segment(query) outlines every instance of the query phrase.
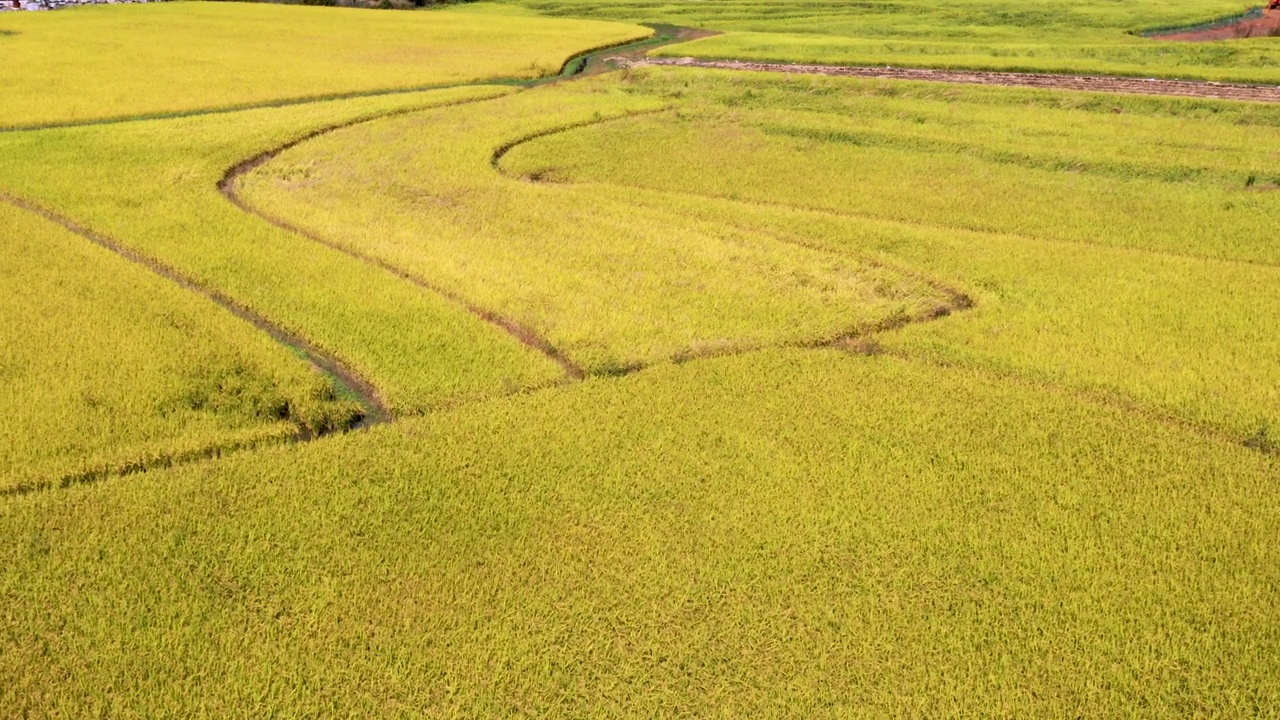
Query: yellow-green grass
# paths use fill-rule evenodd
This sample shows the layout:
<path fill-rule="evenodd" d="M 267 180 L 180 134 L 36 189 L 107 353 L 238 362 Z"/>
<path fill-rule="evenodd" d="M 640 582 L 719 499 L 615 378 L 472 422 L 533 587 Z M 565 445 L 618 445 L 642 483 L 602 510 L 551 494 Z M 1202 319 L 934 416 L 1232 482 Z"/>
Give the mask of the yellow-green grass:
<path fill-rule="evenodd" d="M 364 433 L 0 503 L 0 706 L 9 716 L 111 716 L 620 717 L 1264 716 L 1280 703 L 1277 542 L 1280 534 L 1278 459 L 1052 392 L 973 372 L 896 359 L 793 349 L 702 361 L 462 408 Z"/>
<path fill-rule="evenodd" d="M 140 5 L 86 7 L 59 13 L 6 13 L 0 16 L 0 91 L 0 127 L 75 122 L 127 116 L 176 113 L 329 96 L 369 93 L 496 78 L 536 78 L 556 73 L 569 57 L 584 50 L 646 37 L 650 29 L 626 24 L 439 12 L 379 13 L 353 9 L 241 3 L 170 2 Z"/>
<path fill-rule="evenodd" d="M 490 165 L 494 153 L 513 140 L 565 126 L 662 109 L 666 100 L 632 98 L 609 79 L 527 92 L 479 104 L 448 108 L 354 126 L 298 145 L 253 172 L 241 183 L 243 198 L 270 214 L 403 269 L 534 329 L 588 371 L 606 373 L 659 361 L 775 344 L 820 342 L 884 325 L 932 315 L 953 302 L 946 292 L 901 270 L 848 253 L 834 254 L 784 241 L 777 233 L 635 204 L 623 193 L 605 193 L 505 177 Z"/>
<path fill-rule="evenodd" d="M 1251 5 L 1230 0 L 1137 0 L 1121 3 L 1098 0 L 1070 0 L 1032 5 L 1014 0 L 905 0 L 848 3 L 825 0 L 787 0 L 781 3 L 749 0 L 685 3 L 656 0 L 516 0 L 519 5 L 557 16 L 668 23 L 727 31 L 724 35 L 656 51 L 660 55 L 844 64 L 968 68 L 1181 77 L 1280 83 L 1280 37 L 1193 44 L 1168 42 L 1140 37 L 1144 29 L 1193 24 L 1240 13 Z"/>
<path fill-rule="evenodd" d="M 207 300 L 32 213 L 0 201 L 0 327 L 6 328 L 0 348 L 0 375 L 6 391 L 0 398 L 0 491 L 72 481 L 131 467 L 145 467 L 229 448 L 287 439 L 300 431 L 344 424 L 359 410 L 349 401 L 333 400 L 331 382 L 263 332 Z"/>
<path fill-rule="evenodd" d="M 983 365 L 1137 401 L 1149 408 L 1224 428 L 1243 440 L 1280 423 L 1280 302 L 1274 290 L 1280 282 L 1280 199 L 1273 159 L 1280 155 L 1276 108 L 1225 103 L 1062 96 L 1031 91 L 945 88 L 835 79 L 777 78 L 699 71 L 644 71 L 623 82 L 638 96 L 682 97 L 675 113 L 625 119 L 534 140 L 514 148 L 502 161 L 508 173 L 556 177 L 598 197 L 626 197 L 642 215 L 650 208 L 799 239 L 809 245 L 853 254 L 884 253 L 893 265 L 911 267 L 972 293 L 979 307 L 968 314 L 884 336 L 886 345 L 952 362 Z"/>
<path fill-rule="evenodd" d="M 371 265 L 274 226 L 239 209 L 218 192 L 218 181 L 235 164 L 325 126 L 417 107 L 478 100 L 512 91 L 502 87 L 470 87 L 420 93 L 339 101 L 193 117 L 0 134 L 0 189 L 36 202 L 173 269 L 199 285 L 216 291 L 335 357 L 373 384 L 394 412 L 409 413 L 556 381 L 562 373 L 556 364 L 450 300 Z"/>

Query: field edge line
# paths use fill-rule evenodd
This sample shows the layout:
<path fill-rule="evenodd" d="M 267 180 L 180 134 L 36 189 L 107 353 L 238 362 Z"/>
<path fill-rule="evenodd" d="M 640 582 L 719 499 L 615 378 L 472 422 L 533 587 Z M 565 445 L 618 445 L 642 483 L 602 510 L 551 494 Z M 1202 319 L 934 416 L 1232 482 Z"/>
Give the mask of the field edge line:
<path fill-rule="evenodd" d="M 459 294 L 385 260 L 309 231 L 297 225 L 259 209 L 238 193 L 238 182 L 241 177 L 271 161 L 282 153 L 318 137 L 365 123 L 409 114 L 425 110 L 436 109 L 491 100 L 506 96 L 506 93 L 488 97 L 472 98 L 446 103 L 398 110 L 367 116 L 317 129 L 245 160 L 226 170 L 216 186 L 225 199 L 246 214 L 256 217 L 276 227 L 378 268 L 448 301 L 503 332 L 557 364 L 569 380 L 581 380 L 587 375 L 582 368 L 535 330 L 497 312 L 477 305 Z"/>

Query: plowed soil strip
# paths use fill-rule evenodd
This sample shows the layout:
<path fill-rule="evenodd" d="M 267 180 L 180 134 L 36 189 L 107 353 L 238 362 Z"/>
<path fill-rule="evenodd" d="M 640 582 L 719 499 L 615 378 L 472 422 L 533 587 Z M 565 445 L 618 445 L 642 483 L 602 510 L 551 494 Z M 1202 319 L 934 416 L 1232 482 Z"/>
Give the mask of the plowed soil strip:
<path fill-rule="evenodd" d="M 1280 36 L 1280 9 L 1267 11 L 1262 17 L 1245 18 L 1240 21 L 1221 26 L 1189 31 L 1178 31 L 1152 34 L 1148 37 L 1159 40 L 1187 42 L 1204 42 L 1222 40 L 1273 37 Z"/>
<path fill-rule="evenodd" d="M 277 341 L 295 349 L 317 370 L 330 376 L 356 397 L 364 409 L 364 416 L 357 425 L 364 426 L 389 421 L 393 416 L 372 385 L 343 364 L 340 360 L 280 326 L 276 325 L 222 293 L 194 282 L 177 271 L 141 254 L 106 236 L 85 227 L 72 220 L 24 199 L 0 193 L 0 200 L 26 211 L 36 214 L 97 245 L 104 248 L 173 282 L 184 289 L 201 295 L 269 335 Z M 302 429 L 298 439 L 311 439 L 311 431 Z"/>
<path fill-rule="evenodd" d="M 1244 101 L 1280 103 L 1280 86 L 1222 83 L 1203 81 L 1127 78 L 1123 77 L 961 70 L 949 70 L 879 67 L 794 64 L 711 60 L 654 58 L 637 61 L 619 59 L 618 65 L 632 67 L 657 66 L 693 67 L 745 71 L 953 83 L 1083 91 L 1088 92 L 1191 97 Z"/>

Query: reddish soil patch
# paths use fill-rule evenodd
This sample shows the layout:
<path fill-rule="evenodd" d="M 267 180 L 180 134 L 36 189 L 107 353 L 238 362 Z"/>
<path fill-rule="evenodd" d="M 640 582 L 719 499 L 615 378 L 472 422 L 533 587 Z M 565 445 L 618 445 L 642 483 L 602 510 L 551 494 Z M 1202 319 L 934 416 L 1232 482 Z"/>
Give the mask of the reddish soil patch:
<path fill-rule="evenodd" d="M 1247 19 L 1226 26 L 1182 33 L 1154 35 L 1154 39 L 1176 41 L 1195 42 L 1280 36 L 1280 9 L 1266 11 L 1263 17 Z"/>
<path fill-rule="evenodd" d="M 623 60 L 617 64 L 637 67 L 653 65 L 711 68 L 745 71 L 789 73 L 970 84 L 993 85 L 1112 93 L 1179 96 L 1280 103 L 1280 86 L 1098 76 L 958 70 L 816 65 L 699 60 L 693 58 L 663 59 L 654 58 L 633 62 Z"/>

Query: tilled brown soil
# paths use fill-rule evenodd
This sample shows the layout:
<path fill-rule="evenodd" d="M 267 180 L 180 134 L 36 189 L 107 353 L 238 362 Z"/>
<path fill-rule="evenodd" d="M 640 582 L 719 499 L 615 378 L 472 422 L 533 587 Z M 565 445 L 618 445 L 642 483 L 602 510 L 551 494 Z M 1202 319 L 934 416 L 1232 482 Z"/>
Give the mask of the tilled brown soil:
<path fill-rule="evenodd" d="M 1101 76 L 963 70 L 914 69 L 910 68 L 819 65 L 702 60 L 691 58 L 655 58 L 633 61 L 619 58 L 618 64 L 631 67 L 654 66 L 698 67 L 746 71 L 837 76 L 1024 87 L 1094 92 L 1194 97 L 1280 103 L 1280 86 L 1181 80 L 1149 79 Z"/>
<path fill-rule="evenodd" d="M 1263 17 L 1245 20 L 1220 27 L 1194 31 L 1153 35 L 1153 39 L 1176 41 L 1195 42 L 1280 36 L 1280 9 L 1267 11 Z"/>

